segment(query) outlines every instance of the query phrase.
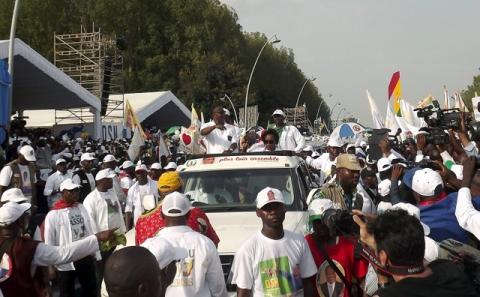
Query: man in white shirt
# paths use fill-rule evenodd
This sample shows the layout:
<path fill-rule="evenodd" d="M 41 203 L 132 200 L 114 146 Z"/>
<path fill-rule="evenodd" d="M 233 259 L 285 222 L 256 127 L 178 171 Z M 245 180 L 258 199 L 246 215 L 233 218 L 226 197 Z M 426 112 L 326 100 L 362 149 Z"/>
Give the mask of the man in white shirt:
<path fill-rule="evenodd" d="M 4 166 L 0 172 L 0 195 L 7 189 L 15 187 L 20 188 L 25 196 L 32 205 L 35 212 L 37 205 L 37 196 L 36 185 L 37 181 L 36 174 L 36 170 L 34 162 L 36 161 L 35 152 L 33 148 L 29 145 L 25 145 L 18 151 L 18 158 Z"/>
<path fill-rule="evenodd" d="M 95 177 L 97 188 L 86 197 L 83 203 L 89 216 L 93 232 L 98 232 L 118 228 L 116 232 L 116 237 L 122 237 L 126 230 L 120 202 L 112 189 L 113 185 L 113 178 L 117 177 L 114 172 L 107 168 L 99 171 Z M 116 246 L 112 244 L 109 250 L 101 252 L 102 259 L 99 267 L 98 277 L 103 276 L 103 268 L 107 259 L 113 252 Z"/>
<path fill-rule="evenodd" d="M 462 228 L 468 231 L 473 234 L 476 238 L 480 240 L 480 212 L 473 206 L 472 201 L 471 186 L 476 174 L 476 157 L 470 157 L 463 162 L 463 173 L 462 188 L 458 192 L 455 214 L 459 224 Z M 478 184 L 478 175 L 476 183 Z"/>
<path fill-rule="evenodd" d="M 207 154 L 213 154 L 232 153 L 237 149 L 239 140 L 238 136 L 235 129 L 233 125 L 229 125 L 225 123 L 225 112 L 221 106 L 215 106 L 212 111 L 212 118 L 213 120 L 209 122 L 202 125 L 200 132 L 203 137 L 203 142 L 206 146 Z"/>
<path fill-rule="evenodd" d="M 232 267 L 232 283 L 237 285 L 237 297 L 255 296 L 313 296 L 312 278 L 316 275 L 317 269 L 307 243 L 303 236 L 283 229 L 283 223 L 286 211 L 285 201 L 280 190 L 268 187 L 259 192 L 257 196 L 257 216 L 261 218 L 263 225 L 262 229 L 243 244 L 236 253 Z"/>
<path fill-rule="evenodd" d="M 90 220 L 87 212 L 84 206 L 78 203 L 80 185 L 73 183 L 71 179 L 67 179 L 61 183 L 59 188 L 61 195 L 60 199 L 53 205 L 53 209 L 48 213 L 45 219 L 45 230 L 44 228 L 45 243 L 52 246 L 64 246 L 93 234 L 90 224 Z M 65 264 L 56 266 L 57 272 L 57 280 L 61 296 L 75 297 L 75 281 L 77 278 L 81 286 L 81 296 L 95 296 L 97 291 L 95 271 L 95 259 L 90 255 L 79 260 Z"/>
<path fill-rule="evenodd" d="M 91 171 L 93 164 L 94 157 L 89 153 L 83 153 L 80 158 L 80 162 L 81 168 L 74 173 L 73 176 L 72 181 L 77 184 L 81 185 L 79 198 L 79 202 L 82 204 L 87 195 L 95 189 L 95 180 L 93 175 Z"/>
<path fill-rule="evenodd" d="M 128 190 L 132 187 L 135 182 L 135 165 L 129 160 L 127 160 L 123 162 L 123 163 L 120 167 L 121 171 L 119 175 L 120 183 L 120 185 L 123 191 L 127 196 L 128 194 Z"/>
<path fill-rule="evenodd" d="M 187 218 L 191 208 L 191 204 L 185 195 L 178 192 L 174 192 L 169 194 L 164 198 L 162 206 L 162 217 L 164 218 L 166 227 L 159 232 L 157 236 L 170 242 L 176 250 L 178 260 L 176 274 L 172 283 L 167 289 L 165 297 L 226 296 L 226 290 L 223 272 L 220 260 L 215 245 L 211 240 L 187 226 Z M 156 238 L 149 238 L 142 245 L 150 250 L 158 260 Z"/>
<path fill-rule="evenodd" d="M 72 178 L 71 176 L 67 171 L 67 163 L 65 159 L 59 158 L 61 159 L 57 159 L 56 164 L 57 171 L 48 177 L 45 186 L 43 194 L 47 197 L 48 205 L 50 209 L 61 196 L 60 189 L 60 185 L 64 180 Z"/>
<path fill-rule="evenodd" d="M 296 127 L 288 125 L 286 125 L 285 120 L 285 115 L 283 111 L 277 108 L 272 114 L 275 124 L 272 128 L 276 130 L 279 136 L 278 150 L 285 150 L 294 151 L 297 153 L 301 153 L 305 144 L 305 140 L 304 138 Z"/>
<path fill-rule="evenodd" d="M 107 154 L 103 159 L 102 166 L 105 169 L 109 168 L 111 171 L 115 173 L 115 177 L 113 177 L 113 185 L 112 187 L 113 191 L 117 197 L 122 206 L 124 206 L 126 202 L 126 195 L 122 188 L 120 183 L 120 179 L 116 173 L 118 160 L 111 154 Z"/>
<path fill-rule="evenodd" d="M 342 151 L 343 144 L 341 139 L 334 137 L 330 137 L 327 143 L 327 152 L 322 154 L 320 157 L 311 161 L 310 165 L 314 168 L 321 171 L 321 175 L 325 179 L 321 181 L 322 185 L 328 179 L 332 178 L 334 174 L 331 167 L 335 165 L 335 161 L 338 156 Z"/>
<path fill-rule="evenodd" d="M 5 296 L 36 296 L 40 292 L 45 292 L 45 284 L 40 274 L 36 274 L 36 270 L 37 266 L 59 265 L 78 260 L 99 251 L 99 247 L 100 241 L 109 240 L 113 234 L 113 230 L 104 231 L 84 238 L 69 244 L 61 246 L 53 246 L 45 244 L 41 242 L 28 239 L 22 236 L 26 228 L 28 220 L 28 212 L 31 206 L 28 202 L 20 204 L 13 202 L 8 202 L 0 208 L 0 245 L 4 245 L 7 247 L 0 264 L 2 268 L 2 275 L 4 278 L 0 284 L 0 288 Z"/>
<path fill-rule="evenodd" d="M 126 230 L 129 230 L 131 225 L 132 213 L 133 211 L 133 225 L 136 225 L 137 218 L 144 212 L 142 200 L 147 195 L 152 195 L 157 198 L 159 196 L 157 188 L 157 182 L 154 181 L 148 178 L 148 170 L 145 164 L 136 165 L 135 169 L 136 181 L 130 189 L 128 190 L 126 206 L 125 207 L 125 220 Z"/>

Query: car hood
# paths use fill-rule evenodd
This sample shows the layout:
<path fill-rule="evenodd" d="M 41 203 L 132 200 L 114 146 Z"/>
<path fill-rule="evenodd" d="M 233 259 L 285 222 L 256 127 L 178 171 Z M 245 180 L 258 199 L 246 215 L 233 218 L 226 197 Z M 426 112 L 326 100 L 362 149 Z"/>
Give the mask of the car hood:
<path fill-rule="evenodd" d="M 262 226 L 261 219 L 256 216 L 256 212 L 252 211 L 248 212 L 207 213 L 207 215 L 220 240 L 218 248 L 219 254 L 234 254 L 241 245 L 249 238 L 261 229 Z M 287 212 L 283 223 L 284 229 L 301 234 L 304 234 L 306 224 L 308 216 L 306 212 Z"/>

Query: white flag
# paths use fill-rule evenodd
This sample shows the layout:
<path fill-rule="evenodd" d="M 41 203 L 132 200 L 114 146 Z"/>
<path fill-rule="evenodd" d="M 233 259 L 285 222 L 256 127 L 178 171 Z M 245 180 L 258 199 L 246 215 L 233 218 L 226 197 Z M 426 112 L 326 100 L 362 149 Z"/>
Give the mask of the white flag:
<path fill-rule="evenodd" d="M 160 161 L 161 156 L 165 156 L 167 157 L 171 155 L 171 153 L 165 141 L 163 133 L 160 132 L 159 134 L 158 153 L 159 163 Z"/>
<path fill-rule="evenodd" d="M 134 132 L 134 134 L 132 138 L 131 143 L 128 149 L 128 153 L 130 160 L 134 161 L 138 156 L 140 152 L 141 148 L 145 143 L 138 126 L 136 126 Z"/>
<path fill-rule="evenodd" d="M 377 106 L 375 102 L 371 96 L 368 90 L 366 90 L 367 98 L 368 99 L 372 117 L 373 124 L 376 129 L 379 129 L 384 128 L 384 120 L 380 112 L 379 111 Z"/>
<path fill-rule="evenodd" d="M 391 130 L 390 134 L 391 133 L 395 134 L 400 127 L 395 117 L 392 109 L 389 103 L 391 102 L 388 102 L 387 105 L 387 110 L 386 114 L 385 123 L 384 127 Z"/>

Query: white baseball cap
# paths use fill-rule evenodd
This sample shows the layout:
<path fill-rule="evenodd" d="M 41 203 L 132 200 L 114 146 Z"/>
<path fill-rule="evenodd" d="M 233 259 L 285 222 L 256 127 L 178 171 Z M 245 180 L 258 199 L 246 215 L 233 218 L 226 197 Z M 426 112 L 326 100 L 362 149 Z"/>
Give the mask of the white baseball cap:
<path fill-rule="evenodd" d="M 269 187 L 266 187 L 257 194 L 256 203 L 257 201 L 257 209 L 260 209 L 266 205 L 272 203 L 276 202 L 280 203 L 285 204 L 285 201 L 283 195 L 281 191 L 277 189 Z"/>
<path fill-rule="evenodd" d="M 392 166 L 390 159 L 386 158 L 380 158 L 377 163 L 377 166 L 378 172 L 382 172 L 390 169 Z"/>
<path fill-rule="evenodd" d="M 159 266 L 161 270 L 167 267 L 171 262 L 182 259 L 188 257 L 186 249 L 175 247 L 167 240 L 159 236 L 155 236 L 155 237 L 147 239 L 141 246 L 147 248 L 155 256 Z"/>
<path fill-rule="evenodd" d="M 137 166 L 136 164 L 135 171 L 135 172 L 138 171 L 148 171 L 148 169 L 146 165 L 144 164 L 138 164 Z"/>
<path fill-rule="evenodd" d="M 153 163 L 150 167 L 150 169 L 152 169 L 161 170 L 162 168 L 160 163 L 156 162 L 157 163 Z"/>
<path fill-rule="evenodd" d="M 417 193 L 423 196 L 435 196 L 439 194 L 438 191 L 443 189 L 443 181 L 439 173 L 429 168 L 423 168 L 425 169 L 418 170 L 414 173 L 412 181 L 412 190 Z M 438 187 L 441 186 L 441 188 Z"/>
<path fill-rule="evenodd" d="M 78 188 L 80 188 L 80 185 L 75 183 L 74 183 L 72 179 L 69 178 L 65 180 L 60 184 L 60 191 L 67 190 L 72 190 Z"/>
<path fill-rule="evenodd" d="M 384 197 L 390 194 L 391 182 L 391 180 L 390 179 L 386 179 L 382 181 L 378 184 L 378 194 L 383 197 Z"/>
<path fill-rule="evenodd" d="M 230 111 L 228 109 L 224 108 L 223 109 L 226 116 L 230 116 Z"/>
<path fill-rule="evenodd" d="M 341 147 L 343 146 L 343 142 L 337 137 L 330 137 L 327 143 L 327 146 L 332 147 Z"/>
<path fill-rule="evenodd" d="M 55 164 L 57 165 L 61 163 L 66 163 L 66 160 L 62 158 L 60 158 L 56 160 Z"/>
<path fill-rule="evenodd" d="M 365 141 L 361 141 L 359 145 L 362 147 L 367 145 L 367 143 Z"/>
<path fill-rule="evenodd" d="M 163 168 L 166 170 L 173 169 L 177 169 L 177 164 L 174 162 L 170 162 Z"/>
<path fill-rule="evenodd" d="M 380 201 L 377 207 L 377 213 L 378 215 L 382 214 L 388 210 L 392 208 L 392 203 L 383 201 Z"/>
<path fill-rule="evenodd" d="M 28 145 L 25 145 L 20 148 L 19 153 L 24 156 L 25 159 L 30 162 L 34 162 L 36 161 L 35 152 L 32 146 Z"/>
<path fill-rule="evenodd" d="M 409 203 L 398 203 L 393 205 L 391 209 L 394 210 L 401 209 L 406 211 L 409 215 L 413 216 L 419 220 L 424 230 L 424 234 L 427 235 L 431 232 L 429 226 L 420 221 L 420 209 L 417 207 Z"/>
<path fill-rule="evenodd" d="M 106 155 L 103 159 L 103 163 L 111 162 L 115 161 L 115 162 L 119 161 L 111 154 Z"/>
<path fill-rule="evenodd" d="M 277 109 L 273 112 L 272 116 L 279 115 L 283 117 L 285 117 L 285 113 L 280 109 Z"/>
<path fill-rule="evenodd" d="M 8 202 L 1 207 L 0 208 L 0 225 L 2 226 L 6 226 L 11 224 L 18 220 L 23 214 L 31 208 L 31 204 L 29 203 L 23 203 L 19 204 L 14 202 Z"/>
<path fill-rule="evenodd" d="M 96 174 L 95 179 L 97 181 L 98 181 L 105 178 L 112 178 L 116 176 L 115 172 L 108 168 L 101 170 Z"/>
<path fill-rule="evenodd" d="M 314 199 L 311 203 L 308 208 L 309 218 L 311 222 L 317 219 L 321 219 L 323 215 L 326 210 L 334 208 L 333 202 L 329 199 Z"/>
<path fill-rule="evenodd" d="M 84 161 L 86 160 L 88 161 L 95 160 L 95 158 L 92 154 L 88 153 L 83 153 L 80 158 L 80 161 Z"/>
<path fill-rule="evenodd" d="M 313 158 L 315 158 L 320 157 L 320 153 L 319 153 L 316 151 L 314 151 L 311 156 Z"/>
<path fill-rule="evenodd" d="M 165 196 L 162 205 L 162 211 L 163 215 L 171 217 L 177 217 L 186 215 L 191 209 L 191 204 L 187 197 L 183 194 L 175 191 Z"/>
<path fill-rule="evenodd" d="M 22 189 L 16 188 L 10 188 L 3 193 L 1 197 L 1 201 L 2 203 L 11 202 L 20 203 L 28 201 L 21 190 Z"/>
<path fill-rule="evenodd" d="M 135 166 L 132 161 L 128 160 L 124 161 L 120 167 L 121 169 L 125 169 L 128 168 L 133 167 Z"/>

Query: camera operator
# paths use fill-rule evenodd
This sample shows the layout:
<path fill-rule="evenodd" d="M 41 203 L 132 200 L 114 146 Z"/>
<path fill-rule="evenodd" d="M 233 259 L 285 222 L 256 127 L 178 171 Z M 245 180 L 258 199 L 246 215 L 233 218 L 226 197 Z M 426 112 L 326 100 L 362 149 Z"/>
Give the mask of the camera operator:
<path fill-rule="evenodd" d="M 383 157 L 387 158 L 391 160 L 396 159 L 401 159 L 405 160 L 405 158 L 398 152 L 393 149 L 389 140 L 389 137 L 387 133 L 385 136 L 378 144 L 379 147 L 382 152 Z"/>
<path fill-rule="evenodd" d="M 345 287 L 343 297 L 357 296 L 361 291 L 358 287 L 363 281 L 367 272 L 368 262 L 362 258 L 358 259 L 354 257 L 356 243 L 351 239 L 344 236 L 340 235 L 336 225 L 332 225 L 332 221 L 327 213 L 331 212 L 334 209 L 332 201 L 327 199 L 315 199 L 308 208 L 309 214 L 309 220 L 312 226 L 313 234 L 308 234 L 305 238 L 308 244 L 318 270 L 317 277 L 312 280 L 316 289 L 314 296 L 320 296 L 320 291 L 325 285 L 320 283 L 322 273 L 326 273 L 326 266 L 330 266 L 335 270 L 340 269 L 340 274 L 336 273 L 343 283 L 340 285 Z M 356 280 L 356 284 L 351 284 L 354 277 Z"/>
<path fill-rule="evenodd" d="M 476 238 L 480 240 L 480 211 L 475 208 L 472 202 L 472 195 L 480 194 L 480 174 L 476 168 L 476 161 L 475 157 L 470 157 L 463 164 L 463 175 L 462 186 L 458 193 L 457 202 L 455 212 L 456 217 L 461 227 L 473 234 Z"/>
<path fill-rule="evenodd" d="M 426 266 L 423 261 L 424 259 L 425 245 L 424 230 L 419 220 L 403 210 L 389 210 L 375 218 L 366 222 L 357 214 L 353 218 L 360 228 L 360 237 L 362 242 L 375 252 L 375 262 L 382 271 L 389 274 L 393 279 L 393 283 L 384 283 L 382 288 L 376 292 L 375 296 L 383 297 L 418 296 L 455 297 L 478 296 L 470 281 L 459 266 L 447 261 L 435 261 Z"/>

